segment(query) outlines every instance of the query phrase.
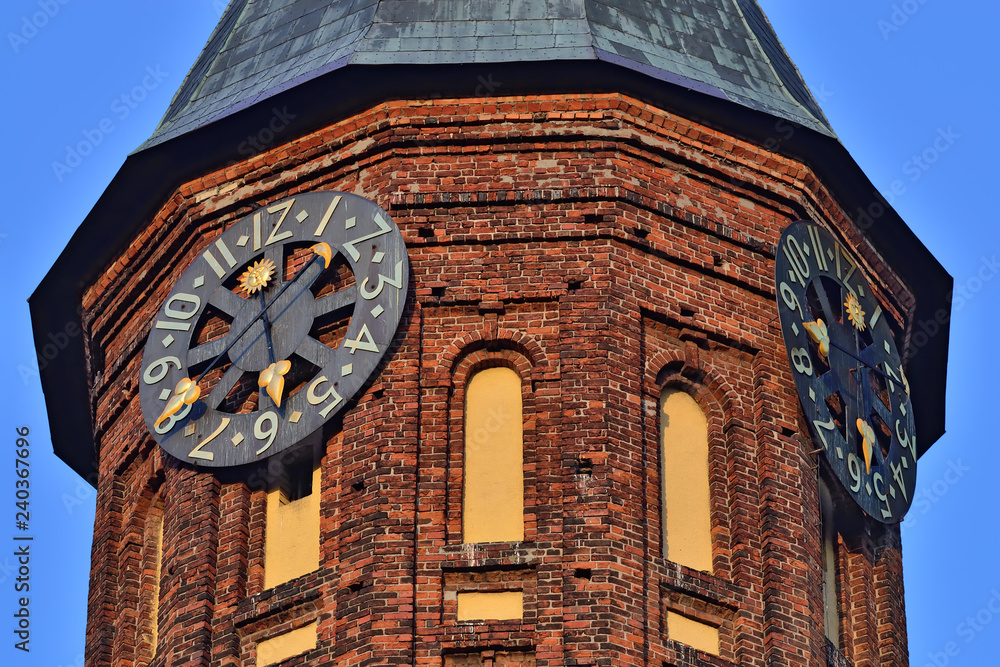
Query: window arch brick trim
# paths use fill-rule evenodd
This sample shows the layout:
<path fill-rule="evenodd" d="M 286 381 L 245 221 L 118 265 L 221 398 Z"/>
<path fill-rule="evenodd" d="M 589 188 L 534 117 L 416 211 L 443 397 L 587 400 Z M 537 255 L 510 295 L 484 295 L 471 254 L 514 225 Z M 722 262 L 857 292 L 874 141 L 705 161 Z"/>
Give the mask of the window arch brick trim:
<path fill-rule="evenodd" d="M 163 634 L 154 616 L 158 616 L 163 598 L 162 577 L 155 581 L 156 571 L 165 564 L 167 516 L 164 475 L 158 461 L 150 458 L 143 461 L 140 468 L 134 470 L 134 477 L 141 479 L 141 491 L 131 513 L 126 517 L 119 553 L 120 570 L 119 595 L 124 599 L 133 600 L 134 608 L 129 618 L 123 618 L 130 627 L 122 628 L 131 638 L 131 652 L 137 665 L 151 664 L 156 653 L 156 637 Z M 157 540 L 157 534 L 163 534 L 162 543 Z"/>
<path fill-rule="evenodd" d="M 683 350 L 671 350 L 659 352 L 651 358 L 647 366 L 645 389 L 647 395 L 658 399 L 661 391 L 669 385 L 684 390 L 692 396 L 704 410 L 712 428 L 727 430 L 734 426 L 746 427 L 749 422 L 739 402 L 734 399 L 736 392 L 722 374 L 697 354 L 698 348 L 691 343 Z"/>
<path fill-rule="evenodd" d="M 708 422 L 709 454 L 709 477 L 715 577 L 725 580 L 731 575 L 732 522 L 738 518 L 731 516 L 729 500 L 731 493 L 729 475 L 731 462 L 730 452 L 746 446 L 736 441 L 748 433 L 744 416 L 735 392 L 729 382 L 706 360 L 697 353 L 701 350 L 690 343 L 687 348 L 660 351 L 649 359 L 645 376 L 645 397 L 648 405 L 658 406 L 661 394 L 666 389 L 677 389 L 688 393 L 702 409 Z M 655 479 L 649 479 L 656 501 L 650 503 L 648 519 L 655 527 L 648 536 L 657 544 L 652 554 L 662 553 L 662 530 L 659 513 L 661 501 L 659 486 L 663 474 L 659 440 L 660 435 L 658 408 L 654 408 L 646 433 L 656 452 Z"/>
<path fill-rule="evenodd" d="M 525 379 L 530 379 L 533 383 L 544 379 L 557 366 L 556 362 L 551 363 L 539 344 L 522 332 L 503 329 L 490 333 L 483 331 L 468 334 L 448 345 L 441 356 L 441 367 L 447 369 L 451 377 L 453 386 L 459 382 L 464 383 L 475 369 L 471 370 L 467 367 L 470 355 L 481 353 L 491 356 L 502 355 L 504 351 L 520 356 L 526 365 L 522 367 L 510 366 Z"/>

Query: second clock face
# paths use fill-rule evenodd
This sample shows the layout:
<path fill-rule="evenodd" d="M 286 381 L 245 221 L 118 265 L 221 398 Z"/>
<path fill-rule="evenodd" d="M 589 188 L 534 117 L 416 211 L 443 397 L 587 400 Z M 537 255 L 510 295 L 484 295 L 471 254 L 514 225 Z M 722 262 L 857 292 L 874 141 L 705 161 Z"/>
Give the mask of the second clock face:
<path fill-rule="evenodd" d="M 177 279 L 155 318 L 142 356 L 140 399 L 145 423 L 161 447 L 177 458 L 198 465 L 220 467 L 256 462 L 299 443 L 338 413 L 373 374 L 394 337 L 406 300 L 410 267 L 402 237 L 389 215 L 374 203 L 354 194 L 318 191 L 285 199 L 242 218 L 207 246 Z"/>
<path fill-rule="evenodd" d="M 785 229 L 776 253 L 776 290 L 781 327 L 797 392 L 816 444 L 845 488 L 866 513 L 884 523 L 898 522 L 910 506 L 915 486 L 917 454 L 914 420 L 909 388 L 887 317 L 856 262 L 830 233 L 812 222 L 800 221 Z"/>

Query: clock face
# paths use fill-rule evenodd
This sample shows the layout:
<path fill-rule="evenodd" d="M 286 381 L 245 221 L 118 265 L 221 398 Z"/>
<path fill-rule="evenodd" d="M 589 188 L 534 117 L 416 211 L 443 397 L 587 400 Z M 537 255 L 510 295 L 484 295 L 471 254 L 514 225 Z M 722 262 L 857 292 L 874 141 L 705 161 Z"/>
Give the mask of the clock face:
<path fill-rule="evenodd" d="M 143 353 L 139 397 L 146 426 L 162 448 L 179 459 L 201 466 L 224 467 L 259 461 L 299 443 L 340 412 L 374 372 L 393 339 L 408 295 L 409 263 L 401 234 L 385 210 L 358 195 L 339 192 L 315 192 L 287 198 L 244 217 L 207 245 L 179 277 L 156 315 Z"/>
<path fill-rule="evenodd" d="M 817 445 L 848 492 L 867 514 L 886 524 L 900 521 L 912 502 L 916 473 L 916 437 L 909 388 L 887 317 L 856 262 L 830 233 L 811 222 L 801 221 L 790 225 L 781 236 L 776 255 L 776 289 L 780 321 L 792 374 L 805 416 Z"/>

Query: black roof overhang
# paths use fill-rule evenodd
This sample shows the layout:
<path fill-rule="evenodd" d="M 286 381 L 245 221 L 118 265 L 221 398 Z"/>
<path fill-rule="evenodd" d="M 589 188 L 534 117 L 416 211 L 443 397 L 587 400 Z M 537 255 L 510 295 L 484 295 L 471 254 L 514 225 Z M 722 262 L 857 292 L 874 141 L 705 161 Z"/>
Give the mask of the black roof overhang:
<path fill-rule="evenodd" d="M 758 144 L 781 139 L 775 150 L 808 164 L 846 210 L 865 230 L 874 246 L 916 295 L 915 322 L 946 322 L 918 351 L 917 362 L 908 365 L 921 456 L 945 431 L 945 392 L 952 278 L 878 192 L 838 140 L 728 100 L 699 83 L 667 82 L 603 61 L 550 61 L 451 65 L 346 66 L 280 91 L 261 101 L 183 135 L 130 155 L 28 301 L 37 351 L 71 323 L 81 324 L 80 306 L 83 291 L 183 183 L 245 157 L 238 152 L 242 142 L 268 125 L 277 108 L 296 115 L 280 138 L 285 142 L 387 100 L 467 96 L 594 92 L 622 92 Z M 86 480 L 96 484 L 97 454 L 93 434 L 83 335 L 78 335 L 40 369 L 55 453 Z M 868 219 L 854 214 L 858 211 L 870 211 Z"/>

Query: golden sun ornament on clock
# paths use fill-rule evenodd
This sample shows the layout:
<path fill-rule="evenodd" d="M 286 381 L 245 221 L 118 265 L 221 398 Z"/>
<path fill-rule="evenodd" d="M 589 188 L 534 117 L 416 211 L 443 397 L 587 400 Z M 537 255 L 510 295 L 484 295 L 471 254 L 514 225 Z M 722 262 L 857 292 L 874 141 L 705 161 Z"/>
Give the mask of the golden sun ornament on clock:
<path fill-rule="evenodd" d="M 239 281 L 241 287 L 244 292 L 248 294 L 252 294 L 266 288 L 275 272 L 276 266 L 272 260 L 266 258 L 256 262 L 247 269 L 245 273 L 240 276 Z"/>
<path fill-rule="evenodd" d="M 865 330 L 865 312 L 862 308 L 858 299 L 853 292 L 848 292 L 848 295 L 844 303 L 847 313 L 848 318 L 855 328 L 860 331 Z"/>

